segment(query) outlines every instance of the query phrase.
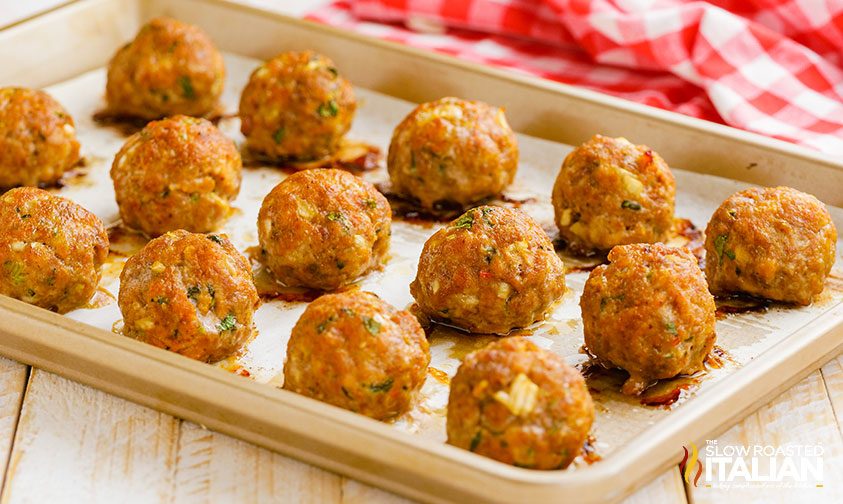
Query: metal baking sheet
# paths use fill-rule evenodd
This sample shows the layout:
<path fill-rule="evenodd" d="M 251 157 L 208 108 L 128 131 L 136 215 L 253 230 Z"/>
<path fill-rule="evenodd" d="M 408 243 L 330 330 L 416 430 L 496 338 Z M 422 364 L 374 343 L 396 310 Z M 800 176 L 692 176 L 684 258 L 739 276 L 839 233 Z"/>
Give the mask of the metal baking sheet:
<path fill-rule="evenodd" d="M 648 407 L 608 390 L 595 394 L 597 413 L 593 446 L 603 459 L 590 465 L 582 461 L 566 471 L 531 471 L 504 465 L 443 444 L 448 375 L 453 375 L 462 356 L 492 339 L 438 330 L 432 334 L 432 369 L 415 410 L 387 425 L 277 389 L 289 330 L 305 306 L 300 303 L 266 302 L 255 317 L 259 334 L 242 355 L 214 366 L 197 363 L 111 333 L 120 316 L 114 298 L 124 254 L 111 256 L 93 309 L 78 310 L 64 317 L 1 298 L 0 311 L 10 323 L 0 329 L 0 352 L 119 395 L 362 480 L 420 499 L 509 501 L 575 498 L 580 501 L 618 500 L 679 459 L 682 444 L 713 434 L 820 363 L 843 344 L 843 293 L 838 262 L 826 293 L 812 306 L 735 315 L 718 321 L 718 345 L 725 350 L 722 367 L 714 368 L 670 407 Z M 334 58 L 344 75 L 369 89 L 356 88 L 361 105 L 349 137 L 386 149 L 393 128 L 417 102 L 451 94 L 506 106 L 513 128 L 534 136 L 520 135 L 521 156 L 518 177 L 507 193 L 552 233 L 548 190 L 570 145 L 598 132 L 649 144 L 673 166 L 678 188 L 676 214 L 703 228 L 712 211 L 726 196 L 753 183 L 791 185 L 818 195 L 827 202 L 843 204 L 833 182 L 843 179 L 840 162 L 780 142 L 580 90 L 465 63 L 216 0 L 84 0 L 0 32 L 0 83 L 45 86 L 74 116 L 87 163 L 87 176 L 69 178 L 61 193 L 82 203 L 109 224 L 116 224 L 117 212 L 108 172 L 112 157 L 126 139 L 118 129 L 98 126 L 91 116 L 103 106 L 104 65 L 116 48 L 132 37 L 144 19 L 165 13 L 203 27 L 226 53 L 229 80 L 223 101 L 227 112 L 235 112 L 240 89 L 258 60 L 288 49 L 316 49 Z M 360 281 L 360 288 L 374 291 L 399 308 L 411 304 L 408 287 L 423 242 L 437 227 L 395 221 L 389 265 Z M 588 273 L 573 270 L 566 279 L 570 290 L 547 322 L 525 331 L 537 344 L 557 352 L 577 366 L 584 361 L 578 297 Z M 243 252 L 256 243 L 256 215 L 262 196 L 285 175 L 275 168 L 246 168 L 236 213 L 223 229 Z M 225 133 L 242 143 L 236 119 L 226 118 L 219 124 Z M 121 237 L 114 246 L 126 252 L 139 244 Z M 386 178 L 382 168 L 364 176 L 378 183 Z M 843 224 L 843 211 L 831 208 L 837 226 Z"/>
<path fill-rule="evenodd" d="M 592 384 L 593 391 L 605 384 L 606 390 L 593 393 L 598 413 L 593 431 L 595 452 L 603 458 L 657 421 L 669 422 L 671 411 L 749 360 L 757 357 L 783 338 L 843 300 L 843 282 L 833 279 L 815 304 L 802 308 L 773 306 L 767 310 L 726 316 L 717 322 L 717 346 L 725 351 L 720 369 L 712 366 L 671 406 L 642 405 L 639 400 L 620 396 L 611 382 Z M 86 176 L 69 178 L 67 187 L 54 191 L 71 198 L 95 212 L 108 226 L 118 225 L 119 218 L 109 174 L 111 160 L 127 137 L 119 128 L 98 125 L 91 117 L 104 106 L 105 69 L 98 69 L 47 88 L 76 119 L 84 156 L 89 160 Z M 453 375 L 465 354 L 490 342 L 494 336 L 474 336 L 437 326 L 431 334 L 431 371 L 414 410 L 390 423 L 397 428 L 439 442 L 445 442 L 445 417 L 448 393 L 448 377 Z M 240 355 L 217 364 L 226 369 L 244 374 L 257 381 L 279 387 L 283 381 L 283 363 L 290 331 L 307 303 L 270 300 L 263 302 L 256 315 L 257 336 Z M 519 134 L 520 160 L 516 181 L 506 190 L 507 199 L 526 202 L 520 206 L 552 233 L 553 215 L 549 192 L 563 158 L 572 147 Z M 394 220 L 390 259 L 384 269 L 365 276 L 358 284 L 361 289 L 374 292 L 397 307 L 407 308 L 414 302 L 408 291 L 424 241 L 441 226 Z M 562 355 L 571 365 L 582 365 L 587 359 L 579 350 L 583 342 L 579 298 L 588 273 L 574 269 L 567 274 L 568 292 L 547 321 L 520 332 L 539 345 Z M 222 230 L 243 253 L 257 245 L 256 224 L 258 211 L 265 194 L 286 176 L 286 171 L 271 167 L 244 167 L 242 189 L 234 204 L 237 210 Z M 386 152 L 394 128 L 415 104 L 361 88 L 355 90 L 361 104 L 348 138 L 367 142 Z M 710 215 L 725 197 L 748 185 L 712 176 L 683 171 L 673 166 L 677 181 L 677 215 L 704 229 Z M 119 326 L 120 313 L 115 300 L 119 287 L 119 272 L 127 254 L 140 244 L 137 237 L 116 233 L 116 238 L 101 286 L 105 292 L 98 296 L 105 306 L 71 312 L 68 317 L 108 330 Z M 222 104 L 227 114 L 236 113 L 239 96 L 258 60 L 226 53 L 227 82 Z M 242 146 L 243 140 L 236 117 L 222 119 L 220 129 Z M 385 165 L 363 176 L 376 184 L 388 180 Z M 839 209 L 832 209 L 837 223 L 843 222 Z"/>

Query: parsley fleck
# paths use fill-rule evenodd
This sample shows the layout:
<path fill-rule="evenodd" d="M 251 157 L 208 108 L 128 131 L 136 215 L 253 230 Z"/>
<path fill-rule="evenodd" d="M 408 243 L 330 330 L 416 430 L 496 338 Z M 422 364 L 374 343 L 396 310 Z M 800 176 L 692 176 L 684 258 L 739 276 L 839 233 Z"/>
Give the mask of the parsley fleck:
<path fill-rule="evenodd" d="M 630 200 L 624 200 L 621 205 L 621 208 L 626 209 L 628 209 L 636 211 L 640 211 L 642 208 L 640 204 L 638 202 Z"/>
<path fill-rule="evenodd" d="M 371 392 L 375 393 L 388 392 L 392 388 L 394 380 L 391 378 L 387 378 L 384 382 L 372 384 L 370 384 L 367 386 Z"/>
<path fill-rule="evenodd" d="M 482 438 L 482 431 L 478 430 L 471 440 L 469 450 L 473 452 L 478 447 L 480 442 Z"/>
<path fill-rule="evenodd" d="M 464 214 L 460 217 L 454 222 L 454 227 L 458 229 L 469 229 L 473 226 L 474 222 L 474 213 L 475 212 L 471 211 Z"/>
<path fill-rule="evenodd" d="M 334 77 L 337 77 L 338 75 L 338 69 L 332 66 L 328 66 L 327 69 Z"/>
<path fill-rule="evenodd" d="M 330 324 L 336 320 L 336 316 L 332 315 L 316 326 L 317 333 L 323 333 L 327 328 Z"/>
<path fill-rule="evenodd" d="M 336 117 L 339 111 L 339 107 L 335 100 L 332 99 L 320 105 L 318 109 L 318 114 L 323 117 Z"/>
<path fill-rule="evenodd" d="M 364 204 L 370 209 L 376 209 L 378 205 L 376 200 L 374 199 L 365 199 Z"/>
<path fill-rule="evenodd" d="M 23 265 L 19 262 L 15 261 L 5 261 L 3 264 L 4 268 L 8 274 L 14 284 L 20 284 L 24 282 L 26 274 L 24 271 Z"/>
<path fill-rule="evenodd" d="M 379 334 L 382 325 L 373 318 L 369 317 L 363 317 L 363 324 L 366 329 L 373 335 Z"/>
<path fill-rule="evenodd" d="M 237 321 L 233 313 L 229 313 L 229 314 L 225 316 L 217 327 L 219 332 L 223 332 L 233 330 L 236 326 Z"/>
<path fill-rule="evenodd" d="M 222 245 L 224 243 L 223 242 L 220 236 L 213 234 L 207 236 L 208 239 L 218 244 Z"/>
<path fill-rule="evenodd" d="M 161 305 L 167 304 L 169 303 L 169 299 L 165 296 L 159 296 L 155 298 L 154 297 L 153 301 L 158 304 Z"/>
<path fill-rule="evenodd" d="M 285 128 L 281 127 L 276 130 L 273 135 L 273 139 L 276 144 L 280 144 L 284 138 L 285 134 Z"/>
<path fill-rule="evenodd" d="M 327 219 L 330 221 L 335 222 L 339 222 L 344 220 L 344 216 L 342 213 L 338 212 L 331 212 L 327 214 Z"/>
<path fill-rule="evenodd" d="M 187 288 L 187 294 L 188 298 L 194 301 L 197 301 L 197 298 L 201 290 L 198 285 L 194 285 Z"/>
<path fill-rule="evenodd" d="M 735 256 L 734 251 L 727 251 L 725 248 L 728 238 L 728 234 L 723 234 L 716 237 L 714 241 L 714 248 L 717 255 L 722 265 L 724 253 L 729 259 L 735 260 Z"/>
<path fill-rule="evenodd" d="M 186 76 L 181 76 L 178 81 L 183 93 L 186 98 L 191 100 L 196 98 L 196 94 L 191 81 L 190 77 Z"/>
<path fill-rule="evenodd" d="M 676 335 L 678 334 L 677 329 L 674 322 L 670 321 L 669 321 L 665 323 L 665 329 L 669 334 Z"/>

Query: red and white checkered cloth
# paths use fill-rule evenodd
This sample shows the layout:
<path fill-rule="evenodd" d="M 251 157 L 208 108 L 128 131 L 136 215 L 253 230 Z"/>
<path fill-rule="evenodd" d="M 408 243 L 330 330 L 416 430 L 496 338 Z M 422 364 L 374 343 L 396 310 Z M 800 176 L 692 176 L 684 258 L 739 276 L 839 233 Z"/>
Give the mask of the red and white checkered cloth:
<path fill-rule="evenodd" d="M 638 102 L 726 124 L 807 146 L 833 155 L 843 153 L 843 0 L 713 0 L 708 2 L 687 0 L 342 0 L 310 14 L 309 18 L 390 40 L 454 55 L 460 58 L 509 68 L 535 75 L 596 90 Z"/>

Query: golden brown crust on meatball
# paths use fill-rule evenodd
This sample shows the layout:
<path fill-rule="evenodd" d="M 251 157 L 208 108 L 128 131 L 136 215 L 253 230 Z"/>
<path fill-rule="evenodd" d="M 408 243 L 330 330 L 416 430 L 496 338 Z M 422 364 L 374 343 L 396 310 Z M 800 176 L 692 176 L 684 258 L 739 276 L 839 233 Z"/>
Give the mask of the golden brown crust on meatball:
<path fill-rule="evenodd" d="M 134 40 L 121 48 L 109 62 L 106 95 L 109 111 L 114 114 L 154 119 L 177 114 L 204 116 L 215 111 L 224 86 L 225 70 L 223 58 L 207 35 L 200 28 L 169 18 L 155 18 L 142 27 Z"/>
<path fill-rule="evenodd" d="M 383 420 L 406 412 L 424 382 L 430 358 L 428 342 L 417 320 L 409 312 L 397 309 L 370 292 L 350 291 L 319 297 L 307 307 L 293 329 L 287 348 L 287 358 L 284 368 L 285 379 L 284 388 L 373 418 Z"/>
<path fill-rule="evenodd" d="M 825 281 L 835 261 L 837 232 L 828 210 L 815 197 L 787 187 L 751 188 L 732 195 L 715 211 L 706 229 L 706 274 L 711 292 L 715 294 L 726 294 L 739 292 L 770 299 L 806 305 L 823 290 Z"/>
<path fill-rule="evenodd" d="M 121 274 L 118 303 L 124 319 L 123 335 L 205 362 L 219 361 L 237 352 L 253 335 L 253 314 L 259 302 L 248 260 L 237 251 L 225 236 L 196 234 L 181 230 L 165 234 L 149 242 L 143 249 L 128 260 Z"/>
<path fill-rule="evenodd" d="M 40 307 L 63 313 L 82 306 L 87 303 L 96 290 L 101 274 L 101 266 L 108 254 L 108 235 L 100 219 L 74 202 L 39 189 L 26 187 L 11 190 L 0 196 L 0 266 L 0 294 L 12 297 Z"/>
<path fill-rule="evenodd" d="M 673 227 L 675 191 L 674 176 L 661 156 L 645 146 L 632 144 L 624 138 L 612 138 L 596 135 L 569 153 L 563 163 L 553 188 L 552 199 L 557 227 L 571 249 L 580 253 L 608 250 L 617 245 L 636 243 L 653 243 L 665 240 Z"/>
<path fill-rule="evenodd" d="M 149 123 L 144 129 L 130 137 L 115 157 L 111 170 L 117 201 L 124 224 L 153 236 L 177 229 L 203 233 L 217 229 L 231 214 L 231 202 L 239 193 L 242 165 L 239 153 L 233 142 L 222 134 L 212 123 L 204 119 L 182 116 L 175 116 L 166 119 Z"/>
<path fill-rule="evenodd" d="M 0 88 L 0 188 L 19 186 L 33 186 L 53 184 L 78 163 L 80 145 L 76 138 L 74 121 L 61 105 L 45 92 L 19 88 Z"/>
<path fill-rule="evenodd" d="M 333 169 L 319 169 L 299 172 L 288 177 L 274 188 L 264 199 L 258 218 L 258 232 L 263 260 L 278 280 L 286 285 L 331 290 L 346 285 L 375 268 L 382 266 L 388 252 L 390 237 L 391 211 L 388 201 L 369 183 L 345 171 Z"/>
<path fill-rule="evenodd" d="M 517 171 L 518 157 L 517 139 L 507 121 L 503 110 L 478 101 L 467 101 L 454 98 L 444 98 L 419 105 L 397 126 L 393 134 L 388 155 L 388 167 L 393 189 L 396 193 L 418 201 L 423 207 L 432 208 L 439 203 L 455 203 L 464 206 L 498 194 L 512 182 Z"/>
<path fill-rule="evenodd" d="M 523 327 L 542 319 L 551 305 L 565 293 L 565 267 L 555 252 L 551 242 L 540 226 L 523 211 L 501 207 L 483 206 L 468 211 L 432 236 L 425 244 L 420 258 L 416 279 L 410 284 L 410 290 L 422 312 L 433 319 L 448 323 L 472 332 L 505 334 L 514 328 Z"/>
<path fill-rule="evenodd" d="M 508 337 L 492 343 L 483 349 L 467 355 L 451 382 L 447 418 L 448 443 L 505 463 L 527 468 L 547 470 L 565 468 L 578 456 L 589 433 L 594 417 L 594 406 L 583 377 L 559 356 L 538 347 L 524 337 Z"/>
<path fill-rule="evenodd" d="M 691 374 L 703 369 L 704 361 L 715 343 L 715 304 L 696 259 L 687 249 L 672 248 L 661 244 L 636 244 L 614 247 L 608 255 L 609 263 L 591 271 L 580 300 L 586 349 L 603 365 L 625 369 L 631 375 L 621 390 L 626 394 L 639 394 L 655 380 L 671 378 L 679 374 Z"/>
<path fill-rule="evenodd" d="M 251 151 L 275 161 L 295 160 L 304 161 L 323 158 L 337 150 L 344 135 L 350 128 L 356 108 L 356 102 L 351 84 L 339 74 L 333 62 L 325 56 L 309 51 L 283 53 L 265 62 L 254 71 L 241 96 L 239 111 L 241 122 L 241 132 L 247 137 L 247 146 Z"/>

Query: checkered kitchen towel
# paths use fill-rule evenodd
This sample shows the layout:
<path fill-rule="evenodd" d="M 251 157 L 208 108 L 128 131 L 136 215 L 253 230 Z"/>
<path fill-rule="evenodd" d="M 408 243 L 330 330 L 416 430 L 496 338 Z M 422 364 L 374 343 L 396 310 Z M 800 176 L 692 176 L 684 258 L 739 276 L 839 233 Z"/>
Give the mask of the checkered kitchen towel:
<path fill-rule="evenodd" d="M 843 153 L 843 0 L 713 0 L 708 2 L 688 0 L 342 0 L 309 14 L 308 18 L 375 36 L 588 88 L 638 102 L 718 122 L 807 146 L 833 155 Z"/>

